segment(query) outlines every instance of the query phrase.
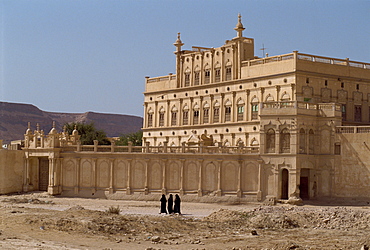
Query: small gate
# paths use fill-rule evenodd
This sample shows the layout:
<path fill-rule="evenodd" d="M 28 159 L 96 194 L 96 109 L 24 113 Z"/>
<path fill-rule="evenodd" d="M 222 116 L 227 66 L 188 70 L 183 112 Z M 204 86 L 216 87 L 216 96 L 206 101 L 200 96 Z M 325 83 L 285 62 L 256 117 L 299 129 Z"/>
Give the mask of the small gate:
<path fill-rule="evenodd" d="M 39 159 L 39 191 L 47 191 L 48 187 L 49 171 L 49 159 L 44 157 Z"/>

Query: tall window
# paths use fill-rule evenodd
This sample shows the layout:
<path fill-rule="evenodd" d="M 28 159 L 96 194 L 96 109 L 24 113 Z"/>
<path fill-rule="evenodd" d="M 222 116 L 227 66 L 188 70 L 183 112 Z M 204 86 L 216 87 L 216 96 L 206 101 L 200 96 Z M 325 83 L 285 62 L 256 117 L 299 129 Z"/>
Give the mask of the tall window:
<path fill-rule="evenodd" d="M 200 78 L 200 74 L 198 70 L 197 72 L 194 73 L 194 85 L 199 85 Z"/>
<path fill-rule="evenodd" d="M 209 123 L 209 108 L 205 108 L 203 111 L 203 123 Z"/>
<path fill-rule="evenodd" d="M 183 125 L 188 125 L 188 110 L 184 110 L 183 113 Z"/>
<path fill-rule="evenodd" d="M 219 111 L 220 111 L 219 107 L 214 107 L 213 113 L 214 111 L 213 117 L 213 121 L 214 123 L 218 123 L 219 121 Z"/>
<path fill-rule="evenodd" d="M 310 129 L 309 132 L 309 139 L 308 137 L 309 143 L 308 141 L 309 147 L 309 154 L 314 154 L 314 133 L 312 129 Z"/>
<path fill-rule="evenodd" d="M 342 104 L 341 108 L 342 114 L 342 120 L 345 121 L 346 121 L 346 104 Z"/>
<path fill-rule="evenodd" d="M 361 122 L 362 120 L 362 114 L 361 110 L 362 112 L 361 107 L 362 109 L 361 105 L 355 105 L 355 112 L 354 116 L 355 114 L 354 118 L 356 122 Z"/>
<path fill-rule="evenodd" d="M 164 115 L 165 117 L 164 112 L 160 112 L 159 115 L 159 125 L 160 127 L 164 126 Z"/>
<path fill-rule="evenodd" d="M 176 111 L 172 111 L 171 114 L 171 124 L 172 126 L 176 126 L 177 124 L 177 112 Z"/>
<path fill-rule="evenodd" d="M 244 110 L 244 106 L 239 105 L 238 107 L 237 116 L 237 121 L 241 121 L 243 120 Z"/>
<path fill-rule="evenodd" d="M 266 135 L 266 153 L 274 153 L 275 151 L 275 130 L 271 128 L 267 130 Z"/>
<path fill-rule="evenodd" d="M 288 129 L 286 128 L 280 132 L 280 152 L 283 153 L 290 153 L 290 134 Z"/>
<path fill-rule="evenodd" d="M 232 73 L 231 66 L 227 66 L 226 69 L 226 80 L 231 80 L 232 78 Z"/>
<path fill-rule="evenodd" d="M 199 110 L 195 110 L 194 113 L 194 117 L 193 124 L 198 124 L 199 122 Z"/>
<path fill-rule="evenodd" d="M 306 152 L 306 137 L 305 130 L 302 128 L 301 127 L 299 134 L 299 153 L 301 154 L 305 154 Z"/>
<path fill-rule="evenodd" d="M 221 73 L 220 69 L 216 69 L 215 72 L 215 82 L 220 82 L 221 77 Z"/>
<path fill-rule="evenodd" d="M 152 127 L 153 125 L 153 113 L 148 113 L 148 118 L 147 116 L 148 120 L 147 126 L 149 127 Z"/>
<path fill-rule="evenodd" d="M 207 69 L 205 71 L 205 76 L 204 83 L 206 84 L 210 83 L 210 71 L 211 70 Z"/>
<path fill-rule="evenodd" d="M 185 73 L 185 87 L 190 86 L 190 73 Z"/>
<path fill-rule="evenodd" d="M 252 115 L 251 119 L 254 120 L 258 119 L 258 104 L 255 103 L 251 105 L 252 107 L 251 106 L 252 110 L 251 115 Z"/>
<path fill-rule="evenodd" d="M 225 121 L 231 121 L 231 106 L 226 106 L 225 109 Z"/>

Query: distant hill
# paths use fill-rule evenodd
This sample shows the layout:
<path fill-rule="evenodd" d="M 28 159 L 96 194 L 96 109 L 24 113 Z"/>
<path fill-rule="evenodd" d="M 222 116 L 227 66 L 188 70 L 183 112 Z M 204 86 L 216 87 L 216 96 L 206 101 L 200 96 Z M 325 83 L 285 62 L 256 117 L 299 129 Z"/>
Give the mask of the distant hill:
<path fill-rule="evenodd" d="M 123 134 L 136 132 L 141 129 L 143 121 L 142 117 L 127 115 L 98 113 L 94 112 L 78 113 L 65 113 L 49 112 L 43 111 L 33 105 L 16 103 L 0 102 L 0 140 L 2 139 L 4 143 L 8 143 L 13 140 L 19 140 L 24 138 L 24 134 L 30 121 L 31 125 L 31 129 L 35 131 L 37 122 L 40 126 L 40 130 L 44 130 L 45 134 L 49 133 L 52 126 L 53 121 L 55 121 L 57 130 L 62 132 L 62 128 L 65 123 L 76 122 L 94 123 L 97 129 L 105 131 L 108 137 L 115 137 Z"/>

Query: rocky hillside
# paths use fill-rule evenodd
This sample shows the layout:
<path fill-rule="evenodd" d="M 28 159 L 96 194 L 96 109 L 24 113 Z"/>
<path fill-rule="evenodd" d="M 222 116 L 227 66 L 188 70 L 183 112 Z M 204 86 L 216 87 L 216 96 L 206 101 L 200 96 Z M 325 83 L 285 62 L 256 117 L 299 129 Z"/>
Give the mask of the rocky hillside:
<path fill-rule="evenodd" d="M 140 130 L 142 126 L 143 119 L 140 117 L 128 115 L 110 114 L 90 112 L 82 113 L 66 113 L 46 112 L 41 110 L 35 106 L 30 104 L 25 104 L 0 102 L 0 137 L 6 144 L 13 140 L 23 139 L 29 121 L 30 122 L 32 131 L 36 129 L 36 124 L 39 123 L 41 129 L 48 133 L 52 126 L 53 121 L 55 121 L 57 130 L 61 131 L 64 124 L 71 122 L 77 122 L 94 123 L 97 129 L 105 131 L 108 137 L 120 136 L 122 134 L 136 132 Z"/>

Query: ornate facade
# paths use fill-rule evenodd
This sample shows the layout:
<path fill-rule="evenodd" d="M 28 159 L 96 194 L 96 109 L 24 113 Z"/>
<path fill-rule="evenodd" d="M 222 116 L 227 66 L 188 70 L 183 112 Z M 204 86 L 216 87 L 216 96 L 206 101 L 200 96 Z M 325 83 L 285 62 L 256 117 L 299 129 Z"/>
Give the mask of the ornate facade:
<path fill-rule="evenodd" d="M 80 145 L 77 130 L 70 135 L 63 132 L 59 133 L 53 127 L 47 135 L 39 127 L 34 131 L 26 130 L 22 158 L 17 154 L 0 150 L 0 170 L 3 176 L 14 176 L 6 180 L 18 180 L 17 185 L 0 184 L 0 192 L 39 190 L 46 190 L 52 194 L 95 197 L 112 195 L 116 197 L 137 194 L 151 195 L 173 192 L 196 197 L 215 196 L 221 197 L 231 196 L 259 201 L 271 198 L 284 199 L 294 196 L 299 196 L 304 199 L 332 197 L 370 197 L 370 159 L 367 154 L 370 149 L 370 128 L 363 125 L 370 124 L 370 64 L 343 59 L 338 59 L 293 52 L 288 54 L 258 58 L 254 54 L 254 40 L 243 36 L 244 27 L 239 16 L 235 37 L 218 48 L 195 47 L 191 50 L 185 50 L 179 34 L 175 43 L 176 73 L 161 77 L 147 78 L 144 104 L 143 147 L 121 146 Z M 5 164 L 6 157 L 13 158 Z"/>

